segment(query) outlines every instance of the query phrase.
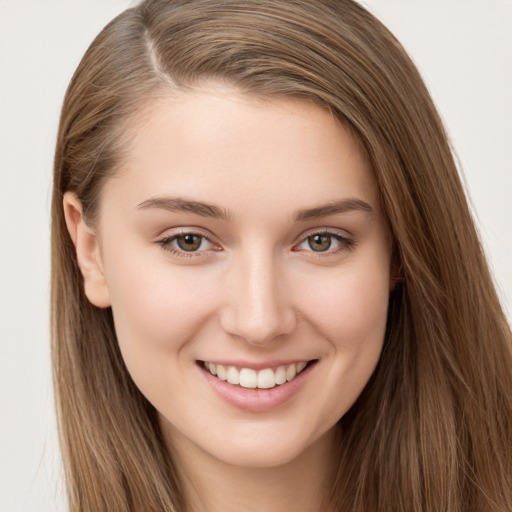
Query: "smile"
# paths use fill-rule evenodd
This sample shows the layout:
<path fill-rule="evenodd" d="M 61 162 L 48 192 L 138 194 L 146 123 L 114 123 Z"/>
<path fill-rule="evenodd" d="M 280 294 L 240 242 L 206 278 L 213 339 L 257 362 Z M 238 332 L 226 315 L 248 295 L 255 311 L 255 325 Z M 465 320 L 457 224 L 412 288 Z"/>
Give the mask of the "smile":
<path fill-rule="evenodd" d="M 291 381 L 307 367 L 309 361 L 304 361 L 287 365 L 281 365 L 275 369 L 269 368 L 265 368 L 258 371 L 251 368 L 243 368 L 239 369 L 234 366 L 227 366 L 210 362 L 204 361 L 202 363 L 204 367 L 211 375 L 215 376 L 219 379 L 235 386 L 240 386 L 244 388 L 257 389 L 270 389 Z"/>

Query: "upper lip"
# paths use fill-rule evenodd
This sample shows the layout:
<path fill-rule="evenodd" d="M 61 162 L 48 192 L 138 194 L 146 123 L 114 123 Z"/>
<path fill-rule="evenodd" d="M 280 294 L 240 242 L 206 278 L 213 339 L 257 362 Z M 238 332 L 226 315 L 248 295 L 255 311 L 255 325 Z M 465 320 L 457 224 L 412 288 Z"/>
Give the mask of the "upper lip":
<path fill-rule="evenodd" d="M 248 368 L 256 370 L 256 371 L 269 368 L 277 368 L 281 366 L 287 366 L 303 362 L 308 363 L 316 359 L 307 358 L 301 359 L 302 358 L 284 359 L 263 361 L 258 362 L 243 360 L 233 360 L 217 359 L 208 359 L 200 360 L 201 363 L 206 362 L 227 367 L 231 366 L 239 369 L 244 368 Z"/>

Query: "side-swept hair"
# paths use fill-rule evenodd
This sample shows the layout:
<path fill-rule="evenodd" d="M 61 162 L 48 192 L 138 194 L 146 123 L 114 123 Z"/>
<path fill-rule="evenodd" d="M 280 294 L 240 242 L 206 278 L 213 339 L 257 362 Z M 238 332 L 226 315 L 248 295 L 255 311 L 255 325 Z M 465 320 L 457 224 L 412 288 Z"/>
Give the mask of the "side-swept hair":
<path fill-rule="evenodd" d="M 110 309 L 92 307 L 85 295 L 73 245 L 67 232 L 62 207 L 63 193 L 76 192 L 89 223 L 94 224 L 103 183 L 116 173 L 130 139 L 125 126 L 151 99 L 212 80 L 228 83 L 244 93 L 264 97 L 296 97 L 315 102 L 331 111 L 359 140 L 371 160 L 394 243 L 393 268 L 396 286 L 391 298 L 385 344 L 379 365 L 360 398 L 340 421 L 339 469 L 332 489 L 325 490 L 335 510 L 357 512 L 512 511 L 512 370 L 511 333 L 497 298 L 443 126 L 419 74 L 400 44 L 381 23 L 353 0 L 147 0 L 119 15 L 99 34 L 85 54 L 71 82 L 64 101 L 56 149 L 52 215 L 52 290 L 53 368 L 61 440 L 71 512 L 185 511 L 180 485 L 157 424 L 156 413 L 131 380 L 120 356 Z"/>

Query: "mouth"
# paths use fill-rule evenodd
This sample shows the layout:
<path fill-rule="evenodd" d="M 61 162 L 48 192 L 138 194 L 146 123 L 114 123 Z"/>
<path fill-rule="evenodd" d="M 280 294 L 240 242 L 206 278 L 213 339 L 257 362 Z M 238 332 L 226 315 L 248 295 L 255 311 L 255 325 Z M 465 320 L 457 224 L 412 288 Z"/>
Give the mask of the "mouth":
<path fill-rule="evenodd" d="M 218 379 L 234 386 L 250 389 L 271 389 L 277 386 L 280 386 L 294 380 L 296 377 L 308 367 L 315 363 L 317 360 L 303 361 L 256 370 L 248 367 L 239 367 L 211 362 L 205 361 L 198 361 L 199 364 L 203 366 L 205 370 Z"/>

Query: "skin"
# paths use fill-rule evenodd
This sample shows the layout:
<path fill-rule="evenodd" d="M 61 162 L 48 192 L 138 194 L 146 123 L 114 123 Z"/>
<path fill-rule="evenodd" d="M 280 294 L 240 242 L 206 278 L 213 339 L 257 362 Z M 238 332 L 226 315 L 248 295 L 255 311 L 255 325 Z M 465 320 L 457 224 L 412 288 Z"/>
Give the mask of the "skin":
<path fill-rule="evenodd" d="M 390 237 L 380 205 L 378 188 L 369 163 L 359 144 L 325 109 L 296 99 L 257 100 L 215 83 L 200 89 L 175 93 L 153 103 L 129 126 L 133 136 L 121 172 L 105 183 L 97 225 L 88 226 L 82 217 L 80 203 L 72 193 L 65 194 L 64 206 L 89 300 L 98 307 L 112 307 L 120 348 L 128 370 L 138 387 L 159 412 L 161 427 L 170 452 L 176 458 L 191 510 L 318 510 L 328 480 L 337 422 L 352 405 L 373 373 L 382 349 L 390 287 Z M 228 359 L 264 365 L 270 361 L 316 361 L 297 392 L 283 404 L 264 412 L 246 411 L 226 402 L 213 391 L 197 361 L 223 361 Z M 224 214 L 222 218 L 162 207 L 161 198 L 178 198 L 215 205 Z M 319 212 L 312 218 L 298 218 L 296 213 L 350 199 L 347 211 Z M 187 232 L 202 236 L 198 250 L 185 252 L 177 244 Z M 323 232 L 322 252 L 311 236 Z"/>

